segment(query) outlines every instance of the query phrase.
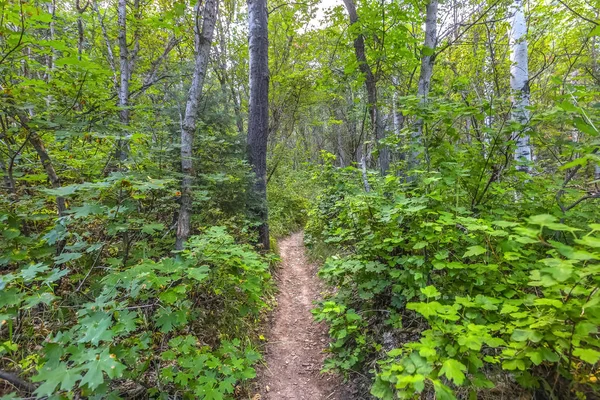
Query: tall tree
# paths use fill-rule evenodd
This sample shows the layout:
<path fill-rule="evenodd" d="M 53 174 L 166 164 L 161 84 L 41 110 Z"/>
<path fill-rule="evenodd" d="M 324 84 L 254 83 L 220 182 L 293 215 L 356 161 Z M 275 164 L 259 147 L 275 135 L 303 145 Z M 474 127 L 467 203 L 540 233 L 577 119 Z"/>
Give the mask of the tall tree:
<path fill-rule="evenodd" d="M 120 121 L 123 126 L 120 128 L 122 129 L 129 124 L 130 115 L 129 108 L 129 84 L 131 75 L 129 54 L 127 42 L 127 0 L 119 0 L 118 5 L 118 27 L 119 25 L 118 37 L 120 64 L 120 80 L 118 98 L 118 105 L 120 109 Z M 118 141 L 117 146 L 117 159 L 122 161 L 127 158 L 129 151 L 128 141 L 121 136 Z"/>
<path fill-rule="evenodd" d="M 437 26 L 438 0 L 430 0 L 426 7 L 425 37 L 423 47 L 421 51 L 421 66 L 418 84 L 417 95 L 422 105 L 426 103 L 430 90 L 434 64 L 436 55 L 435 51 L 437 44 Z M 414 168 L 420 155 L 421 148 L 423 144 L 423 130 L 424 122 L 423 118 L 419 118 L 416 122 L 413 130 L 412 139 L 412 145 L 413 149 L 409 161 L 409 167 Z"/>
<path fill-rule="evenodd" d="M 531 167 L 529 165 L 532 160 L 532 153 L 529 141 L 529 132 L 527 125 L 529 121 L 530 115 L 528 108 L 530 104 L 529 71 L 528 68 L 528 44 L 526 36 L 527 32 L 527 28 L 524 15 L 522 0 L 515 0 L 512 9 L 511 27 L 509 32 L 510 48 L 511 52 L 510 83 L 513 98 L 512 115 L 513 120 L 519 123 L 521 126 L 517 132 L 513 132 L 512 139 L 516 142 L 515 157 L 518 164 L 517 167 L 520 171 L 529 172 Z"/>
<path fill-rule="evenodd" d="M 385 138 L 385 132 L 381 112 L 378 106 L 377 85 L 377 79 L 367 61 L 365 49 L 364 35 L 360 32 L 354 40 L 354 45 L 355 55 L 361 72 L 365 78 L 365 88 L 367 92 L 368 111 L 372 128 L 374 130 L 376 143 L 379 147 L 381 141 Z M 389 150 L 385 145 L 379 148 L 379 164 L 382 175 L 386 174 L 389 168 Z M 343 0 L 348 13 L 351 26 L 358 24 L 358 15 L 353 0 Z"/>
<path fill-rule="evenodd" d="M 181 127 L 181 165 L 183 176 L 182 180 L 181 201 L 177 225 L 176 249 L 181 250 L 190 233 L 190 224 L 192 212 L 193 198 L 192 188 L 193 180 L 193 139 L 196 128 L 196 120 L 208 63 L 217 14 L 218 0 L 206 0 L 203 13 L 201 9 L 201 1 L 197 2 L 195 8 L 195 22 L 194 26 L 195 44 L 195 66 L 191 86 L 188 93 L 185 112 Z M 202 28 L 199 27 L 202 19 Z"/>
<path fill-rule="evenodd" d="M 270 248 L 269 237 L 268 212 L 266 194 L 266 173 L 267 145 L 269 125 L 269 79 L 268 56 L 268 17 L 266 0 L 248 0 L 249 52 L 249 82 L 250 90 L 247 143 L 248 149 L 248 159 L 255 175 L 254 192 L 256 198 L 252 206 L 252 210 L 260 222 L 258 229 L 259 242 L 266 251 Z"/>

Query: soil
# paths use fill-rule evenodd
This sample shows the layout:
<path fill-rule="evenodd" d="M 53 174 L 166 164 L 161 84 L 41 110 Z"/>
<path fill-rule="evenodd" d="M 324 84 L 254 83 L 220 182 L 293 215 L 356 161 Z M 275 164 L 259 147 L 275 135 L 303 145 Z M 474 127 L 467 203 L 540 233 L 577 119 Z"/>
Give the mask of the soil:
<path fill-rule="evenodd" d="M 328 344 L 327 326 L 323 323 L 316 323 L 310 311 L 314 306 L 313 302 L 320 298 L 323 286 L 317 276 L 318 266 L 308 261 L 305 252 L 302 233 L 296 233 L 280 242 L 281 267 L 276 276 L 278 282 L 279 292 L 277 299 L 277 307 L 274 312 L 270 326 L 265 357 L 266 365 L 259 373 L 258 382 L 258 394 L 252 399 L 271 400 L 342 400 L 350 398 L 344 392 L 341 380 L 337 375 L 320 373 L 326 355 L 324 351 Z"/>

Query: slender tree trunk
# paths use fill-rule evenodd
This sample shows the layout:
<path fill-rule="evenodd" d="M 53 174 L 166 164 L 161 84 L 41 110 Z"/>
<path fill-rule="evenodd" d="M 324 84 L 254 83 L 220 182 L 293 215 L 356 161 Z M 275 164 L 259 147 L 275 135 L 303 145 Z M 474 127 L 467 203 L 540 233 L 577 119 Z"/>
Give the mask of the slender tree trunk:
<path fill-rule="evenodd" d="M 399 110 L 398 89 L 394 87 L 393 97 L 392 101 L 393 101 L 392 107 L 393 121 L 394 134 L 399 137 L 402 129 L 404 125 L 404 117 L 403 112 Z M 392 78 L 394 86 L 398 87 L 398 80 L 397 76 Z"/>
<path fill-rule="evenodd" d="M 3 178 L 5 189 L 11 194 L 16 194 L 16 187 L 14 179 L 12 172 L 6 163 L 4 157 L 2 153 L 0 153 L 0 171 L 2 171 Z"/>
<path fill-rule="evenodd" d="M 269 100 L 268 96 L 269 84 L 268 55 L 268 17 L 266 0 L 248 0 L 249 48 L 249 84 L 250 88 L 249 111 L 247 144 L 249 162 L 255 174 L 254 193 L 256 198 L 251 210 L 258 219 L 260 224 L 258 228 L 259 242 L 266 251 L 270 248 L 269 237 L 268 214 L 266 191 L 266 173 L 267 145 L 269 126 Z"/>
<path fill-rule="evenodd" d="M 129 123 L 130 118 L 129 103 L 130 62 L 129 57 L 129 53 L 127 43 L 127 0 L 119 0 L 118 5 L 118 24 L 119 28 L 118 37 L 120 65 L 120 80 L 118 96 L 119 100 L 118 105 L 120 109 L 120 114 L 121 129 L 125 130 Z M 125 161 L 129 153 L 129 144 L 127 139 L 122 133 L 117 144 L 117 149 L 116 158 L 120 161 Z M 127 131 L 124 135 L 127 136 Z"/>
<path fill-rule="evenodd" d="M 532 160 L 532 153 L 529 141 L 529 130 L 527 126 L 529 122 L 530 114 L 528 109 L 530 102 L 530 96 L 528 66 L 528 45 L 526 37 L 527 31 L 522 2 L 521 0 L 515 0 L 512 7 L 513 14 L 511 20 L 511 26 L 509 34 L 510 46 L 511 75 L 510 82 L 513 98 L 512 119 L 522 125 L 518 132 L 513 132 L 512 139 L 516 142 L 515 157 L 518 169 L 525 172 L 530 172 L 530 164 Z"/>
<path fill-rule="evenodd" d="M 599 70 L 598 61 L 598 46 L 597 37 L 593 36 L 591 39 L 591 46 L 592 68 L 593 78 L 597 78 Z M 600 164 L 597 160 L 594 166 L 594 179 L 596 180 L 600 179 Z M 596 21 L 600 16 L 600 10 L 597 9 L 595 15 Z"/>
<path fill-rule="evenodd" d="M 55 31 L 56 9 L 56 0 L 51 0 L 48 4 L 48 12 L 51 16 L 47 38 L 49 41 L 53 41 L 55 37 Z M 52 78 L 54 68 L 55 52 L 54 48 L 47 54 L 46 58 L 47 68 L 45 74 L 45 80 L 48 84 Z M 53 100 L 53 96 L 49 94 L 46 98 L 46 103 L 48 111 L 49 110 Z"/>
<path fill-rule="evenodd" d="M 430 0 L 426 7 L 426 13 L 425 36 L 423 48 L 421 52 L 421 66 L 418 84 L 417 94 L 423 106 L 426 102 L 430 91 L 431 81 L 435 59 L 435 51 L 437 43 L 437 24 L 438 0 Z M 423 134 L 424 120 L 420 118 L 416 121 L 412 136 L 412 147 L 411 156 L 409 162 L 409 169 L 416 167 L 420 156 L 423 144 Z"/>
<path fill-rule="evenodd" d="M 236 120 L 236 124 L 239 134 L 243 134 L 244 130 L 243 119 L 241 110 L 240 101 L 236 92 L 233 85 L 233 78 L 229 78 L 229 87 L 231 92 L 231 96 L 233 104 Z"/>
<path fill-rule="evenodd" d="M 370 118 L 371 126 L 375 133 L 375 139 L 379 152 L 379 163 L 381 174 L 385 175 L 389 168 L 389 149 L 385 146 L 380 146 L 380 141 L 385 138 L 385 132 L 380 111 L 378 107 L 376 78 L 367 62 L 365 50 L 364 36 L 360 33 L 354 40 L 355 55 L 361 72 L 365 77 L 365 88 L 367 92 L 368 110 Z M 359 20 L 353 0 L 343 0 L 348 13 L 351 25 L 356 24 Z"/>
<path fill-rule="evenodd" d="M 185 112 L 181 126 L 181 165 L 183 176 L 182 180 L 181 201 L 177 225 L 176 249 L 181 250 L 190 233 L 190 226 L 193 202 L 192 186 L 193 182 L 193 140 L 196 128 L 196 120 L 208 63 L 216 19 L 218 0 L 206 0 L 203 12 L 201 12 L 201 4 L 199 0 L 195 7 L 195 16 L 196 20 L 194 27 L 196 52 L 194 73 L 188 95 Z M 200 21 L 202 15 L 202 28 L 200 28 Z"/>
<path fill-rule="evenodd" d="M 114 53 L 112 47 L 111 41 L 104 23 L 104 18 L 99 9 L 97 2 L 97 0 L 93 0 L 92 4 L 95 11 L 98 17 L 98 20 L 106 46 L 107 50 L 107 60 L 111 69 L 113 72 L 113 83 L 115 90 L 118 90 L 119 84 L 117 76 L 116 65 Z"/>
<path fill-rule="evenodd" d="M 78 60 L 82 59 L 83 50 L 85 38 L 84 35 L 84 28 L 82 16 L 89 4 L 89 0 L 86 3 L 82 8 L 80 4 L 80 0 L 76 0 L 76 8 L 78 15 L 77 19 L 78 37 Z"/>
<path fill-rule="evenodd" d="M 336 143 L 337 151 L 339 159 L 339 165 L 342 169 L 347 166 L 347 158 L 345 150 L 343 136 L 342 127 L 340 124 L 336 124 L 334 128 L 336 135 Z"/>
<path fill-rule="evenodd" d="M 29 118 L 24 114 L 17 111 L 17 116 L 20 123 L 27 133 L 29 142 L 30 142 L 36 151 L 43 167 L 53 188 L 59 188 L 61 184 L 59 177 L 55 170 L 51 159 L 39 135 L 29 126 Z M 64 197 L 58 196 L 56 198 L 58 215 L 63 216 L 66 209 L 66 203 Z"/>

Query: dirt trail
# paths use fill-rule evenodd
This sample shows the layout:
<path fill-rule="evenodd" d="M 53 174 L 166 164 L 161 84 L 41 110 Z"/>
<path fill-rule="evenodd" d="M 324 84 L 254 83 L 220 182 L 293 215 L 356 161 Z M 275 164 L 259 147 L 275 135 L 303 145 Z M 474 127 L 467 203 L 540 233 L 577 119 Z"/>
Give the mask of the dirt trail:
<path fill-rule="evenodd" d="M 319 374 L 326 356 L 322 351 L 328 344 L 327 325 L 315 323 L 310 310 L 314 307 L 313 301 L 319 299 L 322 286 L 316 275 L 318 267 L 307 260 L 303 243 L 303 233 L 297 233 L 279 242 L 282 264 L 277 277 L 279 286 L 278 305 L 274 313 L 268 339 L 266 354 L 266 367 L 260 372 L 258 382 L 261 396 L 256 398 L 272 400 L 344 400 L 339 378 L 329 374 L 325 375 Z"/>

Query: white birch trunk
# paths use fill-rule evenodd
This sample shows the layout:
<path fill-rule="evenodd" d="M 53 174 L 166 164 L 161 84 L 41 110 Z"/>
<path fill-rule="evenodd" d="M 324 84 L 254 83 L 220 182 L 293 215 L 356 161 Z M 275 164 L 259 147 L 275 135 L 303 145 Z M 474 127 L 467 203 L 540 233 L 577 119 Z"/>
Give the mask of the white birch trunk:
<path fill-rule="evenodd" d="M 129 124 L 130 111 L 129 110 L 129 92 L 130 70 L 129 54 L 127 44 L 127 25 L 126 21 L 127 13 L 127 0 L 119 0 L 118 5 L 118 27 L 119 25 L 118 37 L 120 64 L 120 80 L 118 96 L 118 105 L 120 109 L 120 121 L 123 126 L 122 129 Z M 118 142 L 117 147 L 117 159 L 123 161 L 127 159 L 129 151 L 128 139 L 121 137 Z"/>
<path fill-rule="evenodd" d="M 194 28 L 196 52 L 194 72 L 186 103 L 186 107 L 181 126 L 181 163 L 183 176 L 182 181 L 181 202 L 177 225 L 176 249 L 181 250 L 190 233 L 190 228 L 193 200 L 192 186 L 193 180 L 193 139 L 196 128 L 196 119 L 207 69 L 217 12 L 218 0 L 206 0 L 203 12 L 201 12 L 201 4 L 199 0 L 195 7 L 195 24 Z M 199 25 L 201 13 L 202 15 L 202 30 Z"/>
<path fill-rule="evenodd" d="M 420 73 L 419 77 L 417 94 L 421 104 L 425 104 L 430 91 L 431 81 L 435 59 L 435 51 L 437 43 L 437 26 L 438 0 L 430 0 L 426 8 L 425 38 L 422 52 Z M 412 146 L 411 157 L 409 161 L 409 168 L 412 169 L 417 165 L 423 143 L 423 132 L 424 120 L 420 118 L 416 121 L 412 136 Z"/>
<path fill-rule="evenodd" d="M 393 94 L 393 102 L 392 107 L 393 107 L 392 111 L 393 115 L 393 128 L 395 136 L 398 137 L 400 136 L 402 128 L 404 124 L 404 116 L 400 110 L 399 111 L 398 88 L 399 83 L 397 77 L 392 77 L 392 82 L 395 86 Z"/>
<path fill-rule="evenodd" d="M 119 84 L 118 83 L 114 53 L 112 47 L 111 41 L 108 34 L 106 27 L 104 23 L 104 18 L 100 11 L 96 0 L 92 2 L 93 8 L 96 13 L 98 17 L 98 21 L 100 26 L 107 49 L 107 59 L 110 67 L 113 72 L 113 82 L 115 89 L 118 89 Z"/>
<path fill-rule="evenodd" d="M 510 83 L 513 97 L 512 116 L 513 120 L 523 125 L 518 132 L 513 132 L 512 139 L 516 142 L 515 157 L 518 169 L 525 172 L 530 172 L 530 164 L 532 160 L 532 153 L 529 141 L 529 132 L 526 126 L 529 123 L 530 113 L 527 108 L 530 104 L 530 96 L 528 66 L 528 45 L 526 37 L 527 31 L 527 27 L 524 15 L 523 4 L 521 0 L 515 0 L 512 7 L 511 28 L 509 34 L 511 70 Z"/>

